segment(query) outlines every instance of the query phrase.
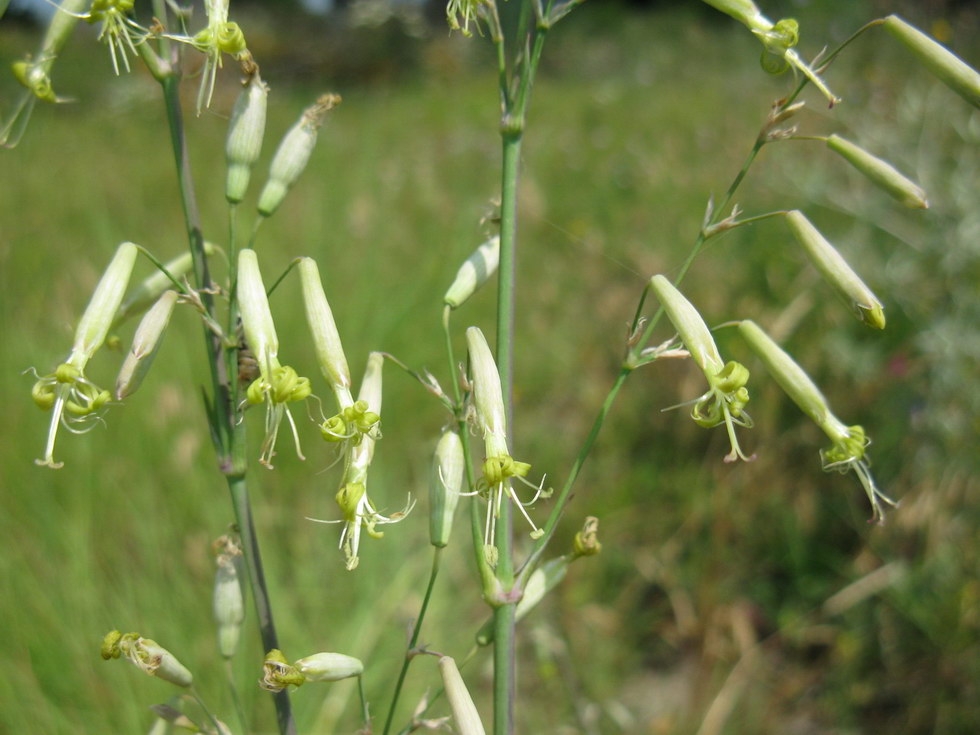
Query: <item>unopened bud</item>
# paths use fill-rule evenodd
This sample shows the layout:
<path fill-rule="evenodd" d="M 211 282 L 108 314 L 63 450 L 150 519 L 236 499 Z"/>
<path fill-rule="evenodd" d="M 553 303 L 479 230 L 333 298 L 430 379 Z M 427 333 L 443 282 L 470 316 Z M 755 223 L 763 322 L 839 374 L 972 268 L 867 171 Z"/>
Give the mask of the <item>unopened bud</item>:
<path fill-rule="evenodd" d="M 478 712 L 461 676 L 455 662 L 451 657 L 445 656 L 439 658 L 439 667 L 448 701 L 455 721 L 456 729 L 461 735 L 485 735 L 485 731 Z"/>
<path fill-rule="evenodd" d="M 237 100 L 232 113 L 226 145 L 226 155 L 228 166 L 226 185 L 226 198 L 233 204 L 239 203 L 243 198 L 248 186 L 252 166 L 259 159 L 265 127 L 268 90 L 257 72 L 250 76 Z"/>
<path fill-rule="evenodd" d="M 135 333 L 131 348 L 121 368 L 116 381 L 115 394 L 117 400 L 121 400 L 135 392 L 139 387 L 152 364 L 160 345 L 178 296 L 175 291 L 166 291 L 142 319 Z"/>
<path fill-rule="evenodd" d="M 102 658 L 107 660 L 124 656 L 145 673 L 185 688 L 193 685 L 193 676 L 171 653 L 151 639 L 141 637 L 138 633 L 121 634 L 117 631 L 111 631 L 104 639 L 101 652 Z"/>
<path fill-rule="evenodd" d="M 602 546 L 597 537 L 598 525 L 598 518 L 590 516 L 586 518 L 582 530 L 575 535 L 573 543 L 573 553 L 575 557 L 584 556 L 591 556 L 596 555 L 601 552 Z"/>
<path fill-rule="evenodd" d="M 347 678 L 360 676 L 363 672 L 363 664 L 359 659 L 339 653 L 322 652 L 297 660 L 293 666 L 309 681 L 319 682 L 324 681 L 337 681 Z"/>
<path fill-rule="evenodd" d="M 453 309 L 457 308 L 470 298 L 495 272 L 498 266 L 500 239 L 498 235 L 482 244 L 471 254 L 459 269 L 454 281 L 444 296 L 444 302 Z"/>
<path fill-rule="evenodd" d="M 236 554 L 223 554 L 218 557 L 213 596 L 213 614 L 217 629 L 219 653 L 225 658 L 231 658 L 237 650 L 245 614 L 243 594 L 236 567 Z"/>
<path fill-rule="evenodd" d="M 874 328 L 883 329 L 886 323 L 882 304 L 842 256 L 823 236 L 803 214 L 796 209 L 787 213 L 787 220 L 797 240 L 804 248 L 809 258 L 828 284 L 832 286 L 861 321 Z"/>
<path fill-rule="evenodd" d="M 330 307 L 325 295 L 316 261 L 308 257 L 303 257 L 298 264 L 307 320 L 313 339 L 317 360 L 325 377 L 336 395 L 341 410 L 353 404 L 350 372 L 339 333 Z"/>
<path fill-rule="evenodd" d="M 430 471 L 429 486 L 430 512 L 429 524 L 431 545 L 438 547 L 445 547 L 449 541 L 455 510 L 459 500 L 463 478 L 464 462 L 462 443 L 458 434 L 450 429 L 443 433 L 437 446 Z"/>
<path fill-rule="evenodd" d="M 270 217 L 281 204 L 286 194 L 299 177 L 307 165 L 316 143 L 318 129 L 322 123 L 326 112 L 339 103 L 341 98 L 337 95 L 327 94 L 319 98 L 315 104 L 305 110 L 299 121 L 286 133 L 277 150 L 270 166 L 269 178 L 259 198 L 258 211 L 264 217 Z"/>
<path fill-rule="evenodd" d="M 836 135 L 831 135 L 826 140 L 827 146 L 840 155 L 873 183 L 905 206 L 910 208 L 927 209 L 928 205 L 925 191 L 886 162 L 853 143 Z"/>
<path fill-rule="evenodd" d="M 898 16 L 890 15 L 885 19 L 884 26 L 922 62 L 925 67 L 951 89 L 975 107 L 980 108 L 980 73 L 936 41 Z"/>
<path fill-rule="evenodd" d="M 278 365 L 277 356 L 279 345 L 266 291 L 259 268 L 255 251 L 251 249 L 242 249 L 238 256 L 238 276 L 237 293 L 243 326 L 248 344 L 259 360 L 259 366 L 264 376 Z"/>

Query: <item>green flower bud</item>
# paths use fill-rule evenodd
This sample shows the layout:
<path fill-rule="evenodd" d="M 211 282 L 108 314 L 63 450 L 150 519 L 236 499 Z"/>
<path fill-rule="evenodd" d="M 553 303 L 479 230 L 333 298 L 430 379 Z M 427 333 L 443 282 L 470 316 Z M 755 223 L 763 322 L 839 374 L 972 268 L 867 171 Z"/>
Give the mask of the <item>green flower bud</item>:
<path fill-rule="evenodd" d="M 353 657 L 338 653 L 322 652 L 298 660 L 292 665 L 309 681 L 337 681 L 348 678 L 360 676 L 363 672 L 363 665 L 361 661 Z"/>
<path fill-rule="evenodd" d="M 135 244 L 127 242 L 120 245 L 96 288 L 76 330 L 73 353 L 85 356 L 86 362 L 104 342 L 115 315 L 123 299 L 138 251 Z"/>
<path fill-rule="evenodd" d="M 884 24 L 887 30 L 912 52 L 926 68 L 951 89 L 975 107 L 980 108 L 980 74 L 943 46 L 896 15 L 890 15 L 885 20 Z"/>
<path fill-rule="evenodd" d="M 573 556 L 577 558 L 583 556 L 593 556 L 601 553 L 602 545 L 597 539 L 598 518 L 590 516 L 585 519 L 582 530 L 575 535 L 573 543 Z"/>
<path fill-rule="evenodd" d="M 882 304 L 870 289 L 853 270 L 841 255 L 822 235 L 802 213 L 796 210 L 786 213 L 787 220 L 797 240 L 803 247 L 809 258 L 828 284 L 832 286 L 860 320 L 869 326 L 879 329 L 885 328 L 885 318 Z"/>
<path fill-rule="evenodd" d="M 449 541 L 454 515 L 459 499 L 463 480 L 464 462 L 462 443 L 458 434 L 448 428 L 440 437 L 433 459 L 430 472 L 429 483 L 430 514 L 429 519 L 430 544 L 437 547 L 445 547 Z"/>
<path fill-rule="evenodd" d="M 856 473 L 872 505 L 873 515 L 871 521 L 882 522 L 884 518 L 881 502 L 894 506 L 898 504 L 878 489 L 870 472 L 866 449 L 870 442 L 861 426 L 847 426 L 832 413 L 824 396 L 801 367 L 759 327 L 749 319 L 739 323 L 739 331 L 753 352 L 760 358 L 775 381 L 799 408 L 817 424 L 832 441 L 831 448 L 820 451 L 824 470 L 845 473 L 852 470 Z"/>
<path fill-rule="evenodd" d="M 454 310 L 467 301 L 496 271 L 499 261 L 499 251 L 500 239 L 498 235 L 482 244 L 472 253 L 459 269 L 454 281 L 444 296 L 444 302 Z"/>
<path fill-rule="evenodd" d="M 116 381 L 115 394 L 117 400 L 121 400 L 135 392 L 141 384 L 152 363 L 162 341 L 163 334 L 169 322 L 178 294 L 174 291 L 166 291 L 144 317 L 137 328 L 131 348 L 121 368 Z"/>
<path fill-rule="evenodd" d="M 462 735 L 485 735 L 485 731 L 474 703 L 459 672 L 454 659 L 447 656 L 441 656 L 438 663 L 443 682 L 444 689 L 455 721 L 456 730 Z"/>
<path fill-rule="evenodd" d="M 831 135 L 826 140 L 827 146 L 840 155 L 877 186 L 907 207 L 912 208 L 925 209 L 929 206 L 923 189 L 907 178 L 886 162 L 853 143 L 836 135 Z"/>
<path fill-rule="evenodd" d="M 318 129 L 322 123 L 327 112 L 339 103 L 341 98 L 337 95 L 329 94 L 320 97 L 315 104 L 305 110 L 299 121 L 284 136 L 272 160 L 268 180 L 259 198 L 258 211 L 264 217 L 269 217 L 278 209 L 288 191 L 299 177 L 307 165 L 316 142 Z"/>
<path fill-rule="evenodd" d="M 226 157 L 228 164 L 228 170 L 226 182 L 226 197 L 229 202 L 236 204 L 242 201 L 248 186 L 252 166 L 259 158 L 265 129 L 268 89 L 256 71 L 245 83 L 232 112 L 226 144 Z"/>
<path fill-rule="evenodd" d="M 219 653 L 226 659 L 233 657 L 237 650 L 245 614 L 243 594 L 236 567 L 236 556 L 240 556 L 240 551 L 236 553 L 224 553 L 218 556 L 213 595 L 213 614 L 217 629 Z"/>
<path fill-rule="evenodd" d="M 152 640 L 142 637 L 137 633 L 120 634 L 119 631 L 111 631 L 104 639 L 101 652 L 102 658 L 106 660 L 124 655 L 143 672 L 182 687 L 187 688 L 193 685 L 193 676 L 171 653 Z"/>
<path fill-rule="evenodd" d="M 305 257 L 300 260 L 299 270 L 307 320 L 313 339 L 317 359 L 323 373 L 337 397 L 338 405 L 342 410 L 352 404 L 350 371 L 333 315 L 323 289 L 316 261 L 311 258 Z"/>

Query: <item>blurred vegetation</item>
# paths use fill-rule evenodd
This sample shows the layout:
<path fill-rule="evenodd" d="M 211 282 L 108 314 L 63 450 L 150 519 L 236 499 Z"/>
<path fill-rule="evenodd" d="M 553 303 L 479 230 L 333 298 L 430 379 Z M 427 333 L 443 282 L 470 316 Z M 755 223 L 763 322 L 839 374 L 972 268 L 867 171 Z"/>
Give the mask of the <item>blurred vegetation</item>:
<path fill-rule="evenodd" d="M 869 429 L 879 482 L 903 503 L 880 529 L 864 524 L 869 511 L 855 478 L 822 474 L 816 452 L 824 440 L 724 331 L 722 349 L 753 367 L 752 465 L 723 465 L 724 437 L 664 408 L 700 394 L 702 378 L 686 363 L 649 366 L 632 376 L 584 472 L 555 549 L 560 552 L 587 513 L 601 517 L 602 556 L 575 564 L 563 585 L 522 625 L 519 731 L 530 733 L 974 733 L 980 723 L 980 496 L 977 475 L 980 243 L 980 116 L 913 66 L 884 34 L 871 32 L 836 63 L 828 78 L 846 102 L 830 113 L 816 96 L 801 123 L 804 133 L 841 132 L 891 160 L 925 186 L 932 208 L 907 214 L 811 141 L 767 147 L 738 199 L 748 213 L 800 207 L 850 258 L 887 304 L 888 330 L 874 335 L 853 320 L 808 267 L 779 221 L 760 223 L 711 242 L 684 285 L 712 324 L 748 316 L 771 328 L 821 385 L 842 419 Z M 7 407 L 0 456 L 0 626 L 0 731 L 51 733 L 146 732 L 150 705 L 167 699 L 170 688 L 96 655 L 108 629 L 140 630 L 168 647 L 195 672 L 204 696 L 232 719 L 209 618 L 213 569 L 207 547 L 232 521 L 198 406 L 200 335 L 189 314 L 178 315 L 146 386 L 87 437 L 62 437 L 60 473 L 35 468 L 47 420 L 30 402 L 28 367 L 48 370 L 67 351 L 72 326 L 116 243 L 130 238 L 166 258 L 183 250 L 184 236 L 165 121 L 154 83 L 142 72 L 111 80 L 108 58 L 84 28 L 55 69 L 55 87 L 78 103 L 38 109 L 22 145 L 0 157 L 0 387 Z M 647 276 L 677 269 L 697 232 L 708 195 L 725 191 L 773 101 L 791 84 L 759 70 L 757 44 L 743 29 L 693 4 L 639 12 L 611 2 L 577 9 L 549 38 L 524 150 L 515 446 L 558 485 L 615 373 L 627 322 Z M 370 349 L 384 349 L 447 380 L 438 326 L 441 296 L 460 262 L 479 241 L 498 186 L 497 98 L 488 43 L 463 40 L 412 16 L 334 25 L 252 7 L 241 21 L 273 92 L 264 161 L 305 103 L 326 87 L 346 99 L 324 128 L 310 169 L 260 236 L 259 254 L 270 274 L 300 253 L 317 256 L 355 374 Z M 283 447 L 274 473 L 255 469 L 253 495 L 280 636 L 288 656 L 337 649 L 365 660 L 373 715 L 382 716 L 429 564 L 424 503 L 380 541 L 365 541 L 358 571 L 345 573 L 334 527 L 307 523 L 305 516 L 333 518 L 335 472 L 308 430 L 305 465 Z M 371 481 L 389 509 L 424 491 L 430 451 L 445 417 L 424 392 L 391 367 L 386 374 L 384 429 Z M 486 611 L 473 578 L 465 529 L 459 528 L 421 640 L 462 659 Z M 187 123 L 207 237 L 224 240 L 223 136 L 236 88 L 226 71 L 210 113 Z M 301 733 L 353 732 L 358 725 L 354 686 L 304 687 L 293 696 Z M 801 22 L 806 50 L 844 37 L 885 4 L 786 4 Z M 937 4 L 914 18 L 977 63 L 977 17 L 969 9 Z M 284 357 L 312 375 L 314 363 L 295 293 L 285 288 L 273 298 Z M 271 707 L 255 685 L 261 652 L 250 628 L 237 676 L 258 729 L 272 731 Z M 0 24 L 3 64 L 35 46 L 35 33 Z M 402 716 L 437 679 L 430 661 L 415 662 Z M 493 325 L 490 289 L 459 313 L 456 325 Z M 466 674 L 482 706 L 487 702 L 491 669 L 483 656 Z M 98 356 L 95 377 L 110 384 L 118 357 Z M 0 80 L 2 110 L 9 109 L 16 83 Z"/>

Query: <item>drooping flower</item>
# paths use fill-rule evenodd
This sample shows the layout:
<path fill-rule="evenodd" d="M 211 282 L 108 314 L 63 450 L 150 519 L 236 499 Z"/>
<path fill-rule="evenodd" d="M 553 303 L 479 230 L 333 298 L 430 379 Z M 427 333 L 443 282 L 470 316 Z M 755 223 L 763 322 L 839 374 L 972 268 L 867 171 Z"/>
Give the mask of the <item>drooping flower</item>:
<path fill-rule="evenodd" d="M 239 252 L 238 269 L 238 297 L 243 328 L 249 346 L 256 356 L 260 377 L 251 383 L 246 392 L 246 400 L 251 405 L 265 404 L 267 408 L 265 423 L 265 436 L 260 455 L 260 463 L 271 469 L 280 424 L 285 417 L 289 422 L 298 456 L 303 459 L 296 425 L 286 404 L 306 399 L 312 394 L 309 378 L 299 376 L 294 368 L 280 363 L 278 357 L 279 344 L 265 289 L 254 250 L 246 249 Z"/>
<path fill-rule="evenodd" d="M 68 359 L 49 375 L 39 376 L 32 389 L 32 398 L 41 410 L 52 410 L 44 458 L 35 461 L 40 465 L 57 468 L 63 465 L 55 461 L 53 456 L 58 428 L 62 426 L 73 433 L 83 433 L 93 426 L 103 408 L 110 400 L 110 393 L 96 385 L 85 376 L 85 368 L 96 351 L 102 346 L 124 295 L 137 256 L 137 246 L 128 242 L 120 245 L 98 284 L 76 330 L 74 343 Z M 75 428 L 88 424 L 87 428 Z"/>
<path fill-rule="evenodd" d="M 481 330 L 471 326 L 466 333 L 472 377 L 474 404 L 477 424 L 484 434 L 485 458 L 482 467 L 482 476 L 476 491 L 488 499 L 488 507 L 484 531 L 484 540 L 488 563 L 495 564 L 496 554 L 495 537 L 497 520 L 504 502 L 511 500 L 532 528 L 531 538 L 538 538 L 543 534 L 525 509 L 549 492 L 544 490 L 544 479 L 537 487 L 525 479 L 531 468 L 530 464 L 513 459 L 510 455 L 507 440 L 506 419 L 498 370 L 488 344 Z M 512 486 L 515 478 L 536 491 L 529 502 L 522 502 Z"/>
<path fill-rule="evenodd" d="M 725 423 L 731 445 L 731 451 L 725 458 L 726 463 L 740 459 L 747 461 L 751 459 L 745 455 L 739 446 L 735 430 L 736 425 L 748 428 L 753 426 L 751 418 L 744 410 L 750 396 L 746 387 L 750 372 L 740 363 L 733 361 L 723 362 L 709 329 L 695 308 L 665 276 L 657 275 L 651 279 L 651 287 L 663 306 L 666 313 L 692 358 L 701 369 L 709 383 L 709 390 L 694 401 L 691 418 L 706 429 Z"/>
<path fill-rule="evenodd" d="M 175 656 L 151 639 L 144 638 L 137 633 L 122 634 L 118 631 L 112 631 L 105 636 L 101 648 L 101 655 L 104 660 L 116 659 L 124 656 L 143 672 L 187 689 L 193 685 L 193 677 L 190 671 L 179 662 Z"/>
<path fill-rule="evenodd" d="M 361 416 L 367 416 L 371 423 L 369 430 L 359 433 L 359 441 L 350 444 L 350 449 L 345 458 L 345 466 L 340 488 L 334 497 L 344 517 L 340 520 L 308 519 L 323 523 L 344 523 L 339 546 L 345 553 L 347 570 L 354 570 L 359 562 L 358 554 L 362 530 L 372 538 L 380 538 L 384 536 L 377 526 L 395 523 L 405 518 L 415 505 L 410 496 L 404 509 L 388 516 L 382 515 L 367 493 L 368 470 L 373 459 L 376 440 L 379 436 L 377 426 L 380 420 L 382 393 L 382 371 L 384 356 L 379 352 L 370 353 L 357 402 L 350 408 L 362 407 Z"/>
<path fill-rule="evenodd" d="M 847 426 L 832 413 L 825 397 L 796 361 L 751 320 L 744 320 L 739 325 L 739 331 L 755 354 L 762 360 L 771 375 L 785 392 L 824 432 L 832 441 L 831 447 L 820 451 L 820 455 L 824 470 L 845 473 L 852 471 L 857 475 L 871 504 L 873 513 L 870 521 L 880 523 L 884 520 L 883 503 L 896 507 L 898 503 L 877 488 L 870 471 L 870 462 L 866 451 L 870 441 L 861 425 Z"/>

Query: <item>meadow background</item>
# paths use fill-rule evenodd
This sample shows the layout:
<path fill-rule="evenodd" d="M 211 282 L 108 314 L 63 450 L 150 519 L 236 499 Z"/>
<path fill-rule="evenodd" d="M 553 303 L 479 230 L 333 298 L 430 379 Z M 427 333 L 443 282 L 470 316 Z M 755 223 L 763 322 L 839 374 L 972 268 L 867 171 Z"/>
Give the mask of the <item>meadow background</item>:
<path fill-rule="evenodd" d="M 866 525 L 869 509 L 856 479 L 821 473 L 816 452 L 825 440 L 780 393 L 743 346 L 723 334 L 722 349 L 752 368 L 754 430 L 743 435 L 756 463 L 724 465 L 725 437 L 662 409 L 701 394 L 703 379 L 690 364 L 653 365 L 633 373 L 584 471 L 553 549 L 562 550 L 587 514 L 599 516 L 603 554 L 574 564 L 566 580 L 520 627 L 519 733 L 973 733 L 980 727 L 980 504 L 977 472 L 980 244 L 980 115 L 915 67 L 885 32 L 872 31 L 833 66 L 828 79 L 846 102 L 832 112 L 814 95 L 800 124 L 806 133 L 840 132 L 890 159 L 930 192 L 929 212 L 903 211 L 814 142 L 768 146 L 737 199 L 749 213 L 799 207 L 848 255 L 885 302 L 889 328 L 876 334 L 858 324 L 811 271 L 783 225 L 773 220 L 712 240 L 685 282 L 685 291 L 712 323 L 749 316 L 770 327 L 821 384 L 840 417 L 870 431 L 877 479 L 902 505 L 881 528 Z M 29 366 L 46 373 L 67 353 L 74 323 L 117 243 L 132 239 L 166 259 L 186 247 L 166 124 L 155 82 L 141 71 L 116 79 L 90 28 L 82 27 L 54 70 L 55 89 L 77 103 L 38 109 L 22 145 L 0 155 L 0 380 L 4 406 L 0 456 L 0 733 L 145 733 L 151 721 L 147 707 L 172 695 L 170 686 L 98 657 L 100 637 L 110 629 L 137 630 L 160 641 L 193 670 L 205 698 L 234 721 L 211 631 L 212 542 L 232 521 L 226 488 L 215 471 L 197 386 L 204 381 L 200 329 L 190 314 L 179 310 L 145 386 L 89 435 L 59 440 L 60 472 L 35 467 L 48 419 L 31 403 Z M 742 27 L 696 2 L 628 5 L 603 0 L 585 3 L 550 35 L 525 137 L 520 232 L 515 455 L 560 484 L 618 367 L 625 328 L 646 278 L 677 269 L 695 238 L 708 195 L 725 191 L 773 101 L 792 81 L 761 72 L 758 45 Z M 343 16 L 312 18 L 253 3 L 238 15 L 272 92 L 262 168 L 280 136 L 316 93 L 338 91 L 345 100 L 326 123 L 310 167 L 258 239 L 263 269 L 272 274 L 299 254 L 317 257 L 354 374 L 360 375 L 368 350 L 383 349 L 446 380 L 439 324 L 441 297 L 461 261 L 484 237 L 479 221 L 499 189 L 496 80 L 488 42 L 449 36 L 435 12 L 356 1 Z M 390 365 L 385 374 L 384 434 L 370 475 L 373 491 L 387 509 L 401 508 L 407 491 L 424 499 L 409 519 L 362 545 L 359 570 L 345 572 L 336 527 L 308 523 L 303 516 L 335 517 L 336 472 L 310 426 L 303 464 L 282 441 L 275 472 L 254 469 L 252 495 L 281 642 L 289 657 L 336 649 L 366 661 L 374 717 L 383 716 L 409 624 L 418 609 L 430 561 L 424 496 L 430 453 L 446 417 L 436 402 Z M 487 612 L 475 584 L 465 524 L 459 524 L 420 640 L 462 658 Z M 223 142 L 237 75 L 220 75 L 212 111 L 187 123 L 206 238 L 225 238 Z M 895 5 L 879 2 L 766 3 L 768 15 L 798 17 L 806 55 Z M 354 684 L 304 686 L 292 696 L 301 733 L 346 733 L 359 727 Z M 978 65 L 978 16 L 974 3 L 909 3 L 901 10 Z M 273 296 L 284 359 L 310 376 L 318 375 L 294 288 Z M 272 731 L 272 707 L 255 685 L 262 651 L 249 624 L 237 676 L 259 730 Z M 39 32 L 6 18 L 0 25 L 0 61 L 4 66 L 35 47 Z M 492 334 L 494 292 L 488 288 L 456 315 L 458 328 L 476 323 Z M 430 660 L 414 662 L 402 714 L 438 679 Z M 481 655 L 466 675 L 481 706 L 488 702 L 491 666 Z M 111 385 L 120 356 L 105 352 L 93 362 L 93 377 Z M 18 91 L 11 75 L 0 79 L 0 110 L 8 111 Z"/>

